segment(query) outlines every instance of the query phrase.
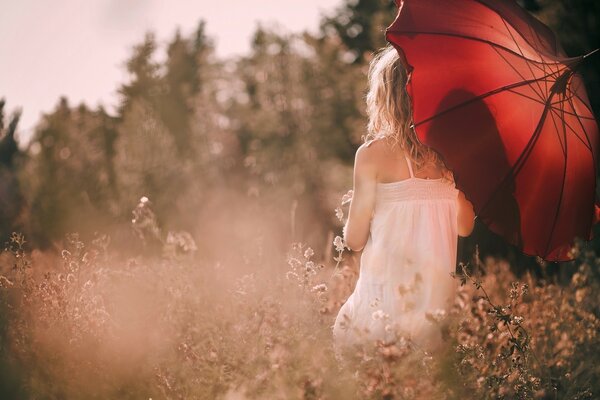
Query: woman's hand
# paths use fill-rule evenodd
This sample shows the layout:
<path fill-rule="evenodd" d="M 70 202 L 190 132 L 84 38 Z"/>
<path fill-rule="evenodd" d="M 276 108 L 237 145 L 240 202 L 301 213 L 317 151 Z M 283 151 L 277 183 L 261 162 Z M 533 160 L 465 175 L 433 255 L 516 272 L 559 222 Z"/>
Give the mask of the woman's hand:
<path fill-rule="evenodd" d="M 356 152 L 354 170 L 354 183 L 351 197 L 346 201 L 350 201 L 350 208 L 347 222 L 343 230 L 344 240 L 347 247 L 354 251 L 359 251 L 363 249 L 367 242 L 370 231 L 370 224 L 372 215 L 374 210 L 376 190 L 376 162 L 372 149 L 363 143 Z"/>
<path fill-rule="evenodd" d="M 463 192 L 459 191 L 457 200 L 458 204 L 457 223 L 458 231 L 458 235 L 462 237 L 467 237 L 472 233 L 474 226 L 475 215 L 472 203 L 467 200 Z"/>
<path fill-rule="evenodd" d="M 594 208 L 593 225 L 599 222 L 600 222 L 600 208 L 597 203 L 596 205 L 595 203 Z"/>

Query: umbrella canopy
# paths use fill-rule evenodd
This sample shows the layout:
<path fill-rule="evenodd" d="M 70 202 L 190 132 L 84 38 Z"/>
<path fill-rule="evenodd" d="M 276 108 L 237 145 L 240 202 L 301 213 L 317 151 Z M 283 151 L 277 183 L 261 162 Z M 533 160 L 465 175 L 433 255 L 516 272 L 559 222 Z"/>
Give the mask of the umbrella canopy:
<path fill-rule="evenodd" d="M 415 130 L 420 141 L 437 151 L 454 174 L 457 186 L 472 203 L 478 219 L 526 254 L 539 256 L 549 261 L 566 261 L 572 259 L 570 252 L 574 238 L 591 239 L 595 213 L 596 159 L 598 155 L 598 128 L 582 81 L 575 69 L 586 57 L 568 58 L 550 30 L 512 0 L 396 0 L 399 10 L 396 18 L 386 30 L 386 38 L 398 51 L 409 74 L 408 92 L 411 97 Z"/>

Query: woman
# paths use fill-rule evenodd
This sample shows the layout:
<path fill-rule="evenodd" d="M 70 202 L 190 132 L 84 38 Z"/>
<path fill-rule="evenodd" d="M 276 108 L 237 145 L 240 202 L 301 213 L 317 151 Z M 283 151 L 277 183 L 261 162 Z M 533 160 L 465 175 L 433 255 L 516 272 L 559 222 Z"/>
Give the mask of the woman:
<path fill-rule="evenodd" d="M 427 312 L 439 316 L 444 314 L 457 289 L 456 281 L 450 275 L 456 266 L 458 236 L 468 236 L 472 232 L 475 217 L 472 205 L 455 186 L 452 173 L 446 169 L 438 154 L 419 142 L 412 127 L 410 101 L 406 89 L 407 75 L 395 49 L 390 44 L 376 54 L 370 65 L 368 76 L 369 90 L 366 99 L 369 122 L 365 142 L 356 152 L 354 171 L 354 189 L 347 222 L 344 228 L 344 240 L 347 247 L 354 251 L 362 251 L 359 277 L 354 291 L 339 311 L 333 327 L 334 342 L 337 350 L 347 345 L 380 339 L 393 341 L 401 336 L 412 339 L 413 343 L 434 351 L 441 342 L 440 329 L 426 318 Z"/>

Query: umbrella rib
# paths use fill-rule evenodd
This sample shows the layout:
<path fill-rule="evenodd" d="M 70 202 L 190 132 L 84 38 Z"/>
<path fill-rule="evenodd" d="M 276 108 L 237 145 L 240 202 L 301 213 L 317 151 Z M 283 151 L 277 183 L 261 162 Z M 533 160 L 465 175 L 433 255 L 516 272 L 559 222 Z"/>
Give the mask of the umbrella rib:
<path fill-rule="evenodd" d="M 537 45 L 534 43 L 530 43 L 520 31 L 519 32 L 515 26 L 511 23 L 511 24 L 520 35 L 527 42 L 538 55 L 541 58 L 543 58 L 542 54 L 539 50 Z M 528 28 L 529 32 L 532 36 L 531 35 L 532 39 L 534 34 L 537 39 L 538 44 L 542 44 L 542 41 L 538 32 L 534 29 L 533 28 L 531 24 L 527 23 L 526 26 Z M 548 90 L 548 83 L 549 82 L 545 81 L 545 85 L 546 93 Z M 545 66 L 543 66 L 544 70 L 544 74 L 545 73 L 547 72 Z"/>
<path fill-rule="evenodd" d="M 544 121 L 549 109 L 549 104 L 552 98 L 552 94 L 548 100 L 546 106 L 534 131 L 525 147 L 515 162 L 504 176 L 500 183 L 486 201 L 479 211 L 478 215 L 481 215 L 499 190 L 502 187 L 506 184 L 508 178 L 511 176 L 515 177 L 520 171 L 526 159 L 531 151 L 539 136 L 543 126 Z"/>
<path fill-rule="evenodd" d="M 517 95 L 521 96 L 539 104 L 544 105 L 546 104 L 546 102 L 527 95 L 511 89 L 508 89 L 506 90 Z"/>
<path fill-rule="evenodd" d="M 549 114 L 552 120 L 553 124 L 554 125 L 556 134 L 562 150 L 563 150 L 563 156 L 564 154 L 564 150 L 566 145 L 563 142 L 561 138 L 560 130 L 554 118 L 555 112 L 552 108 L 550 108 L 550 112 Z"/>
<path fill-rule="evenodd" d="M 488 4 L 485 3 L 480 0 L 474 0 L 483 6 L 491 10 L 503 21 L 507 23 L 513 27 L 514 31 L 518 33 L 522 37 L 524 41 L 530 45 L 533 50 L 537 53 L 540 58 L 543 58 L 542 53 L 538 50 L 536 46 L 532 45 L 519 30 L 511 21 L 505 19 L 503 15 L 496 9 Z M 539 32 L 532 27 L 531 23 L 525 23 L 530 32 L 535 33 L 539 43 L 542 43 Z M 553 48 L 555 55 L 562 57 L 562 55 L 558 54 L 558 50 L 556 41 L 556 37 L 554 37 L 554 44 Z M 527 13 L 528 17 L 538 23 L 539 21 L 532 17 Z M 550 64 L 546 63 L 542 64 L 550 68 L 551 68 Z M 544 73 L 546 73 L 545 66 L 544 68 Z M 559 70 L 557 69 L 556 73 L 558 74 Z M 547 84 L 546 89 L 547 91 Z"/>
<path fill-rule="evenodd" d="M 533 28 L 531 24 L 526 24 L 526 25 L 529 30 L 530 34 L 535 34 L 535 35 L 537 39 L 538 43 L 542 43 L 542 41 L 540 37 L 539 32 L 534 29 Z M 532 47 L 537 53 L 540 58 L 544 58 L 543 57 L 541 53 L 535 45 L 532 45 Z M 545 89 L 545 93 L 547 93 L 549 89 L 548 86 L 548 82 L 546 79 L 544 82 Z M 543 65 L 544 73 L 547 73 L 546 67 L 547 66 Z M 548 67 L 549 69 L 553 69 L 549 66 Z M 519 34 L 523 35 L 519 32 Z"/>
<path fill-rule="evenodd" d="M 427 122 L 442 115 L 469 104 L 476 101 L 483 99 L 501 92 L 509 90 L 518 87 L 524 86 L 529 84 L 537 80 L 545 79 L 546 77 L 529 80 L 524 81 L 504 86 L 482 94 L 471 99 L 442 111 L 414 124 L 416 126 Z M 551 95 L 548 100 L 552 99 L 552 95 Z"/>
<path fill-rule="evenodd" d="M 591 145 L 585 142 L 567 121 L 563 119 L 564 124 L 570 129 L 574 136 L 576 136 L 588 150 L 592 151 Z M 557 115 L 556 114 L 556 109 L 552 107 L 552 115 L 556 115 L 559 119 L 561 117 Z M 562 114 L 563 114 L 563 118 L 565 113 L 564 110 L 561 110 Z M 558 130 L 558 127 L 555 128 Z"/>
<path fill-rule="evenodd" d="M 575 91 L 570 91 L 571 95 L 567 97 L 566 95 L 565 98 L 570 104 L 573 110 L 573 112 L 565 111 L 563 107 L 563 112 L 564 112 L 569 115 L 575 116 L 579 119 L 583 119 L 591 121 L 595 121 L 595 118 L 593 117 L 593 112 L 582 99 L 578 96 L 577 95 Z M 573 102 L 573 97 L 576 96 L 583 103 L 586 108 L 592 115 L 592 116 L 588 116 L 577 114 L 574 103 Z M 555 102 L 557 103 L 552 103 L 553 105 L 558 103 L 560 102 Z"/>
<path fill-rule="evenodd" d="M 545 101 L 541 101 L 535 98 L 511 89 L 507 89 L 507 91 L 525 98 L 543 105 L 545 105 Z M 566 114 L 580 118 L 589 120 L 593 120 L 595 119 L 583 116 L 567 111 L 566 112 L 563 108 L 563 112 Z M 555 107 L 551 107 L 552 110 L 557 110 L 559 109 Z M 560 102 L 556 102 L 551 104 L 551 106 L 552 106 L 559 103 Z M 567 99 L 567 100 L 571 98 L 572 96 Z"/>
<path fill-rule="evenodd" d="M 574 93 L 576 93 L 576 91 L 575 90 L 571 90 L 567 91 L 565 88 L 565 91 L 562 93 L 563 97 L 564 98 L 558 98 L 560 99 L 553 103 L 552 104 L 564 103 L 564 101 L 568 98 L 573 97 Z M 568 77 L 569 81 L 571 83 L 572 75 Z M 568 96 L 567 94 L 568 91 Z"/>
<path fill-rule="evenodd" d="M 587 143 L 579 135 L 573 128 L 570 124 L 563 119 L 562 121 L 572 132 L 581 142 L 587 149 L 591 151 L 591 145 Z M 555 130 L 559 133 L 559 128 L 555 121 L 554 117 L 556 114 L 556 117 L 560 119 L 561 117 L 557 114 L 556 110 L 558 109 L 552 107 L 551 110 L 551 114 L 552 120 L 555 126 Z M 560 111 L 563 113 L 563 118 L 565 113 L 564 109 Z"/>
<path fill-rule="evenodd" d="M 563 124 L 563 135 L 565 144 L 564 151 L 564 158 L 563 175 L 561 187 L 557 205 L 551 230 L 547 242 L 544 252 L 544 256 L 548 255 L 548 250 L 550 246 L 558 218 L 564 192 L 565 181 L 566 177 L 566 173 L 568 157 L 567 148 L 566 128 Z M 564 122 L 564 115 L 562 119 Z"/>
<path fill-rule="evenodd" d="M 583 100 L 576 92 L 573 92 L 574 96 L 577 97 L 590 113 L 593 117 L 594 114 L 592 110 L 588 104 L 584 101 Z"/>
<path fill-rule="evenodd" d="M 582 129 L 585 137 L 588 143 L 591 150 L 592 162 L 592 167 L 593 167 L 595 172 L 596 172 L 597 166 L 596 156 L 591 144 L 589 136 L 586 129 L 581 121 L 577 115 L 576 118 Z M 572 108 L 575 113 L 575 107 L 572 98 L 569 98 L 568 101 Z M 596 179 L 593 180 L 594 186 L 594 191 L 592 192 L 596 193 L 596 188 L 597 184 Z"/>
<path fill-rule="evenodd" d="M 592 158 L 592 166 L 594 170 L 595 171 L 597 167 L 596 157 L 593 148 L 586 130 L 583 124 L 577 115 L 576 114 L 576 118 L 582 129 L 585 137 L 588 143 L 589 147 Z M 572 108 L 575 113 L 575 109 L 574 104 L 572 100 L 572 96 L 568 100 L 568 101 Z M 596 179 L 594 179 L 594 193 L 596 193 Z"/>
<path fill-rule="evenodd" d="M 544 80 L 544 84 L 545 92 L 543 93 L 548 93 L 549 89 L 548 84 L 548 80 Z M 547 68 L 549 69 L 552 70 L 552 68 L 548 66 L 549 67 L 546 67 L 544 64 L 542 67 L 544 71 L 545 75 L 548 71 L 547 72 Z M 539 52 L 538 51 L 538 56 L 539 54 L 541 58 L 541 56 Z M 554 77 L 555 82 L 556 81 L 556 77 Z M 536 50 L 537 52 L 537 49 Z"/>
<path fill-rule="evenodd" d="M 491 10 L 502 20 L 511 25 L 518 34 L 522 37 L 524 41 L 531 45 L 532 49 L 542 58 L 542 54 L 536 47 L 532 45 L 512 22 L 506 20 L 504 16 L 496 9 L 480 0 L 474 0 L 478 3 L 485 7 Z M 536 36 L 539 42 L 542 43 L 539 33 L 532 27 L 531 23 L 526 23 L 526 27 L 527 26 L 531 32 L 535 33 Z M 530 19 L 534 19 L 537 23 L 538 21 L 531 17 Z M 528 17 L 531 16 L 527 13 Z"/>
<path fill-rule="evenodd" d="M 507 23 L 504 18 L 501 18 L 502 21 L 511 38 L 516 46 L 519 52 L 524 59 L 527 59 L 524 54 L 522 50 L 511 31 L 507 24 Z M 532 75 L 532 76 L 536 76 L 536 75 L 533 71 L 530 64 L 526 62 L 526 64 Z M 537 69 L 546 74 L 547 73 L 545 69 L 540 68 L 536 65 Z M 536 84 L 541 92 L 544 91 L 538 81 Z"/>
<path fill-rule="evenodd" d="M 498 49 L 492 46 L 492 48 L 511 68 L 521 79 L 526 80 L 525 76 L 520 73 L 520 71 L 510 63 Z M 539 96 L 542 103 L 544 103 L 543 97 L 543 93 L 538 93 L 534 90 L 535 93 Z M 546 82 L 546 86 L 547 88 L 547 84 Z"/>
<path fill-rule="evenodd" d="M 551 104 L 554 105 L 564 103 L 564 101 L 569 99 L 569 98 L 573 97 L 572 93 L 570 96 L 563 96 L 566 98 L 557 101 Z"/>
<path fill-rule="evenodd" d="M 578 117 L 578 118 L 587 120 L 591 121 L 595 121 L 595 119 L 590 117 L 582 116 L 572 112 L 568 111 L 564 111 L 565 114 Z M 567 97 L 567 101 L 571 101 L 572 96 L 568 98 Z M 551 107 L 555 110 L 557 110 L 557 108 L 555 107 Z"/>
<path fill-rule="evenodd" d="M 579 118 L 576 114 L 576 118 L 581 127 L 587 142 L 588 142 L 589 146 L 589 147 L 592 151 L 592 155 L 594 162 L 594 166 L 597 166 L 594 153 L 590 139 L 586 129 L 585 128 L 583 124 Z M 574 102 L 573 104 L 572 98 L 568 100 L 574 112 L 575 112 Z"/>
<path fill-rule="evenodd" d="M 519 45 L 513 34 L 508 26 L 507 22 L 504 18 L 500 18 L 503 23 L 507 31 L 517 48 L 520 54 L 523 58 L 528 59 L 524 54 L 522 49 Z M 536 68 L 542 72 L 547 74 L 547 71 L 540 67 L 536 65 Z M 535 74 L 531 68 L 531 67 L 528 63 L 527 65 L 532 75 L 535 76 Z M 540 56 L 540 59 L 543 59 L 538 51 L 532 46 L 531 46 L 536 53 Z M 525 38 L 519 33 L 524 40 L 529 44 Z M 516 32 L 516 28 L 513 27 L 515 30 Z M 541 91 L 541 86 L 540 89 Z"/>

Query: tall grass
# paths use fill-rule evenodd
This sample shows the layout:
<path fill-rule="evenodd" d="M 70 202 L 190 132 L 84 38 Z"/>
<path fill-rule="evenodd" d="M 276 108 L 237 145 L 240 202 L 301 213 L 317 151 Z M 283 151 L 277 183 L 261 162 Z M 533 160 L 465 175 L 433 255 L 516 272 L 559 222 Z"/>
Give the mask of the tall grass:
<path fill-rule="evenodd" d="M 313 250 L 307 243 L 291 243 L 285 259 L 268 262 L 269 252 L 257 255 L 244 266 L 208 262 L 199 255 L 193 238 L 184 232 L 160 232 L 147 201 L 143 199 L 134 212 L 133 225 L 141 240 L 154 247 L 154 255 L 120 259 L 111 252 L 110 238 L 101 235 L 85 244 L 76 233 L 67 236 L 63 250 L 57 256 L 29 249 L 23 235 L 13 234 L 0 258 L 0 341 L 1 398 L 19 399 L 345 399 L 494 399 L 498 398 L 593 399 L 600 393 L 599 372 L 599 259 L 580 242 L 576 248 L 575 273 L 566 281 L 535 279 L 530 273 L 516 278 L 505 261 L 475 256 L 469 264 L 461 265 L 455 277 L 463 283 L 449 312 L 428 316 L 442 331 L 446 346 L 434 355 L 423 351 L 401 336 L 395 343 L 366 343 L 340 360 L 333 351 L 331 330 L 335 315 L 354 287 L 358 272 L 355 257 L 345 252 L 338 238 L 335 242 L 336 258 L 317 259 Z"/>

